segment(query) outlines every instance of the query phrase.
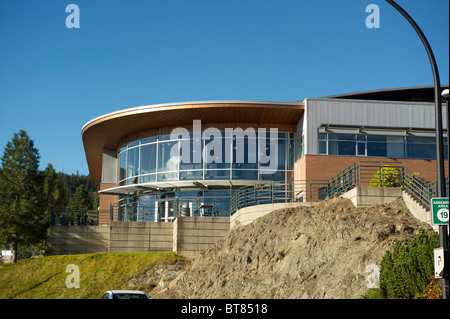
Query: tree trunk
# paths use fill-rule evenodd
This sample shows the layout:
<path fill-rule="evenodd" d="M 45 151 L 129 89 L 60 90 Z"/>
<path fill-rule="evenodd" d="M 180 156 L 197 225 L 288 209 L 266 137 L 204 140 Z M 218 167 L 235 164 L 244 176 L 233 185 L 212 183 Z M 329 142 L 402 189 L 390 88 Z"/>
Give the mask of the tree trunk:
<path fill-rule="evenodd" d="M 13 242 L 12 245 L 12 263 L 16 263 L 17 261 L 18 246 L 17 242 Z"/>

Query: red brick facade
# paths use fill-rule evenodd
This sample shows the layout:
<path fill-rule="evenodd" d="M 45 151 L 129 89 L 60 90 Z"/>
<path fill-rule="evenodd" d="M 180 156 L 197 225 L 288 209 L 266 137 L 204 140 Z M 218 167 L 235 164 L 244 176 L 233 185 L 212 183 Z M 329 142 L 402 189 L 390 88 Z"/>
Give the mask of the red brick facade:
<path fill-rule="evenodd" d="M 99 225 L 109 225 L 110 223 L 110 206 L 115 204 L 116 202 L 116 196 L 114 195 L 102 195 L 104 194 L 100 195 L 99 208 Z M 116 184 L 111 184 L 101 183 L 100 186 L 100 190 L 111 188 L 116 186 Z"/>
<path fill-rule="evenodd" d="M 401 159 L 391 158 L 369 157 L 337 156 L 321 155 L 306 155 L 296 162 L 294 166 L 294 180 L 327 180 L 354 163 L 367 162 L 376 162 L 388 164 L 391 163 L 400 163 L 414 173 L 419 173 L 421 178 L 428 182 L 432 182 L 436 181 L 436 160 L 414 159 Z M 448 177 L 448 161 L 445 161 L 445 173 Z"/>

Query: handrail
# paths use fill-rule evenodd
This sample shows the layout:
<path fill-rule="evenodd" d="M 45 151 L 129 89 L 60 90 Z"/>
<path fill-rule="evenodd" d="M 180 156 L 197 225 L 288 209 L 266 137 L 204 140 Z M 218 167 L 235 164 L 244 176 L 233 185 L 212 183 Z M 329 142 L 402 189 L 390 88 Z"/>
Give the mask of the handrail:
<path fill-rule="evenodd" d="M 300 200 L 313 201 L 319 200 L 329 197 L 339 196 L 355 187 L 361 186 L 388 187 L 402 188 L 408 192 L 426 208 L 429 209 L 431 198 L 436 196 L 436 182 L 428 183 L 417 175 L 417 173 L 413 173 L 400 162 L 377 162 L 361 161 L 358 163 L 353 163 L 326 181 L 303 180 L 280 183 L 274 182 L 263 182 L 255 185 L 243 187 L 239 189 L 235 192 L 230 200 L 230 214 L 232 215 L 238 210 L 242 208 L 256 205 L 272 203 L 302 201 Z M 449 178 L 446 176 L 447 195 L 449 188 Z M 301 193 L 304 197 L 300 197 Z"/>

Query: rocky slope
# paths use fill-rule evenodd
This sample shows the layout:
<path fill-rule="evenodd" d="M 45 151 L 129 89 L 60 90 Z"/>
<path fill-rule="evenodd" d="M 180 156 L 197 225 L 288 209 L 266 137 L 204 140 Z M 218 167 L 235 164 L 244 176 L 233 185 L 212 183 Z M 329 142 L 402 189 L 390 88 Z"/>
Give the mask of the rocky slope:
<path fill-rule="evenodd" d="M 400 199 L 393 203 L 365 208 L 355 208 L 348 199 L 334 198 L 323 202 L 315 207 L 279 210 L 258 219 L 249 225 L 235 229 L 213 247 L 198 256 L 185 265 L 174 265 L 156 269 L 151 269 L 129 283 L 131 287 L 145 285 L 151 298 L 312 298 L 357 298 L 367 291 L 366 281 L 371 273 L 366 271 L 366 267 L 379 264 L 384 253 L 398 240 L 405 243 L 410 241 L 421 227 L 432 232 L 432 228 L 414 218 Z"/>

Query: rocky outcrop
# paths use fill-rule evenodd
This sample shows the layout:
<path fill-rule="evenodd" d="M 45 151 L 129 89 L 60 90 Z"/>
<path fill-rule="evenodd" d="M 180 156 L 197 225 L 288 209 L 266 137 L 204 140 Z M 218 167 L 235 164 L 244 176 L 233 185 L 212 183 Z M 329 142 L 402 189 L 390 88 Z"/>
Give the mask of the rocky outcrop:
<path fill-rule="evenodd" d="M 250 224 L 233 230 L 213 247 L 205 251 L 184 266 L 178 265 L 176 270 L 164 271 L 151 270 L 147 277 L 152 279 L 146 281 L 146 287 L 151 298 L 294 298 L 357 298 L 368 290 L 366 281 L 379 263 L 386 250 L 390 249 L 396 240 L 406 243 L 410 241 L 421 227 L 431 232 L 431 227 L 419 221 L 412 216 L 401 199 L 392 203 L 363 208 L 355 208 L 348 199 L 334 198 L 325 201 L 314 207 L 300 207 L 292 209 L 279 210 L 260 218 Z"/>

